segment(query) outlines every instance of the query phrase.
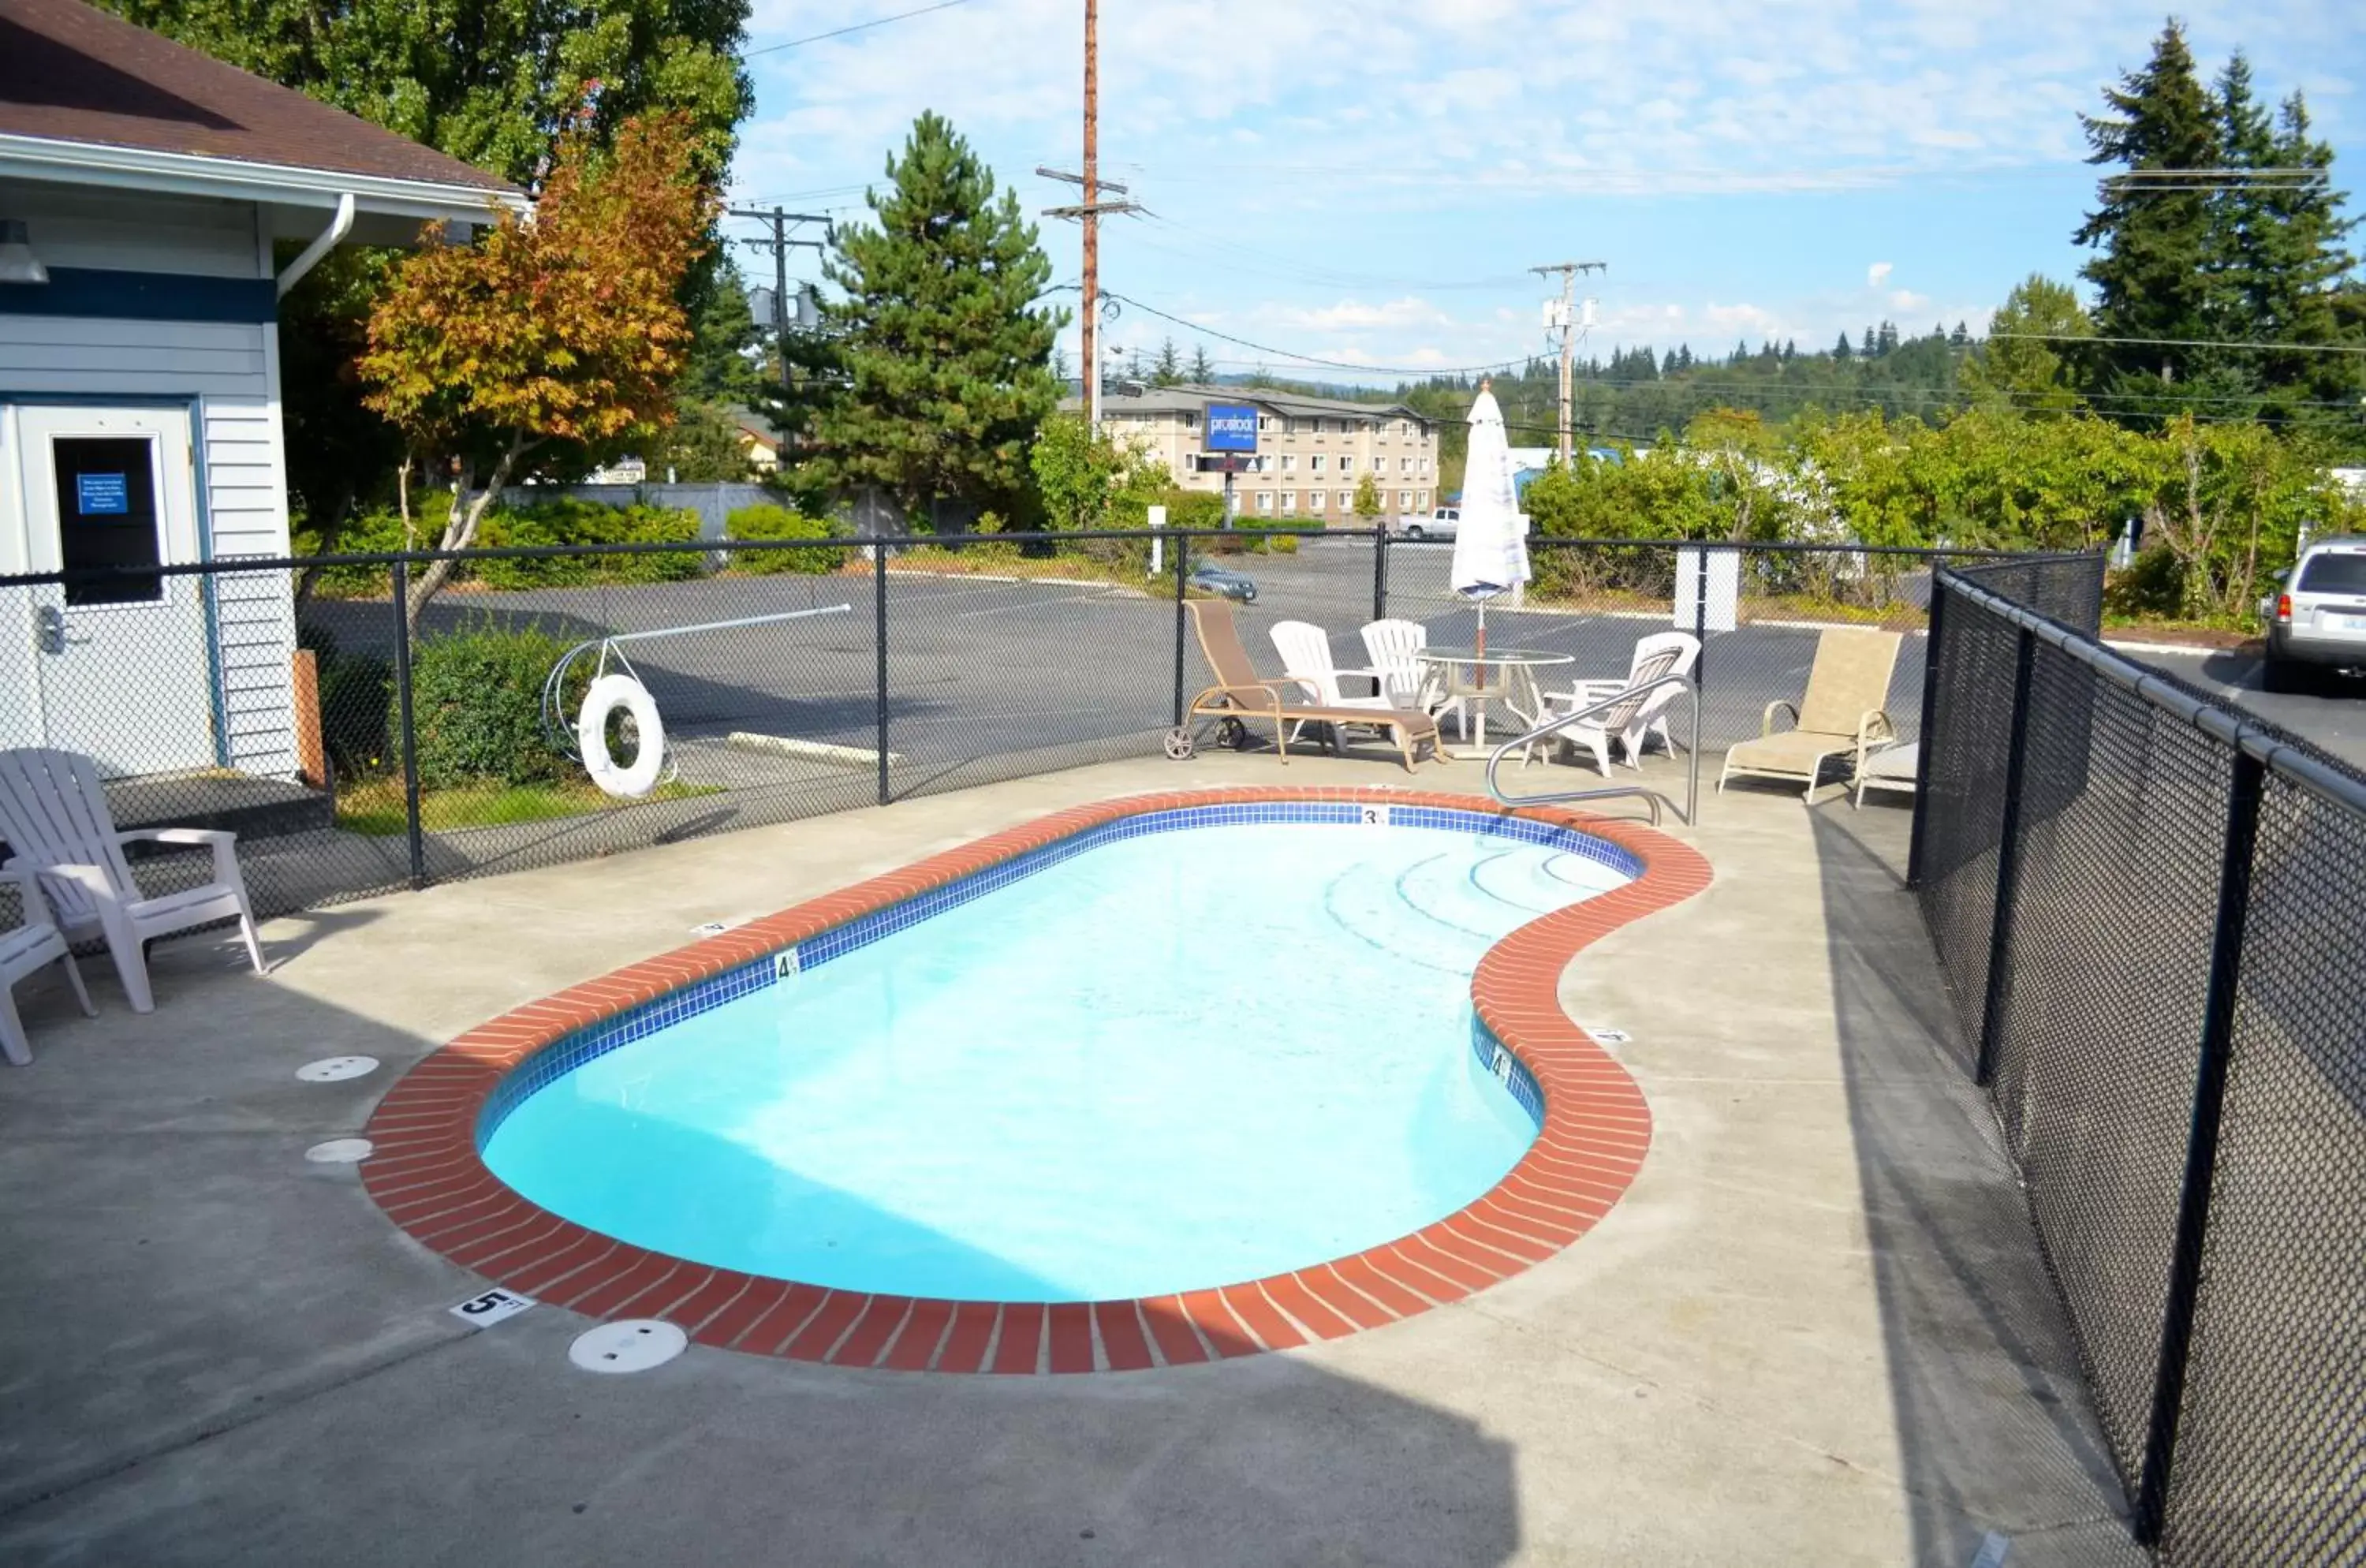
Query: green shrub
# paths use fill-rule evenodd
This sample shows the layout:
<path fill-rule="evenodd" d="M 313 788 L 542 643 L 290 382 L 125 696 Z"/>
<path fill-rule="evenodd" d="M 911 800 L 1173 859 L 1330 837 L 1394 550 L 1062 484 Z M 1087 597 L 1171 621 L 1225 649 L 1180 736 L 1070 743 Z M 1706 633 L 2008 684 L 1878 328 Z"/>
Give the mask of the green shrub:
<path fill-rule="evenodd" d="M 2103 606 L 2107 615 L 2126 617 L 2177 617 L 2184 612 L 2186 574 L 2182 564 L 2171 551 L 2161 547 L 2140 550 L 2127 568 L 2107 573 Z"/>
<path fill-rule="evenodd" d="M 549 782 L 565 777 L 572 762 L 546 739 L 541 720 L 541 693 L 549 672 L 570 645 L 535 625 L 506 628 L 488 618 L 416 644 L 412 657 L 413 710 L 419 776 L 423 787 L 443 788 L 486 781 L 513 784 Z"/>
<path fill-rule="evenodd" d="M 806 516 L 778 504 L 760 503 L 734 510 L 727 518 L 726 536 L 734 540 L 813 540 L 831 538 L 835 532 L 828 521 Z M 730 567 L 740 572 L 760 575 L 801 573 L 824 574 L 838 570 L 849 558 L 845 548 L 802 547 L 738 551 L 729 555 Z"/>
<path fill-rule="evenodd" d="M 492 507 L 480 524 L 477 544 L 482 547 L 591 545 L 611 543 L 695 543 L 701 533 L 698 515 L 691 510 L 641 505 L 620 507 L 562 496 L 519 508 Z M 474 579 L 490 588 L 508 590 L 598 583 L 644 583 L 688 580 L 704 574 L 704 552 L 685 550 L 620 555 L 512 558 L 479 562 L 471 570 Z"/>
<path fill-rule="evenodd" d="M 338 781 L 342 783 L 400 764 L 388 740 L 393 682 L 391 665 L 382 658 L 343 651 L 326 627 L 307 624 L 299 630 L 299 645 L 314 651 L 322 741 Z"/>

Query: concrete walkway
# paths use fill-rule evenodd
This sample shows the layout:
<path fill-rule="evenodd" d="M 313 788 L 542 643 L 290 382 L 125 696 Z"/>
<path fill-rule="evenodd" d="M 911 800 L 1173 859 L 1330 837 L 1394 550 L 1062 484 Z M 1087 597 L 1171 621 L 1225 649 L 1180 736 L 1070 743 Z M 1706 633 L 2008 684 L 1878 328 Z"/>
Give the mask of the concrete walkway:
<path fill-rule="evenodd" d="M 2018 1564 L 2138 1560 L 1990 1119 L 1943 1048 L 1954 1025 L 1910 902 L 1897 882 L 1907 814 L 1752 789 L 1712 799 L 1695 841 L 1717 870 L 1709 892 L 1590 948 L 1561 983 L 1572 1016 L 1634 1034 L 1623 1050 L 1657 1117 L 1653 1151 L 1626 1200 L 1574 1247 L 1462 1303 L 1305 1350 L 1141 1374 L 1004 1379 L 849 1371 L 697 1349 L 651 1374 L 605 1380 L 572 1371 L 565 1348 L 582 1321 L 549 1307 L 471 1333 L 445 1313 L 479 1282 L 398 1234 L 364 1197 L 353 1168 L 306 1164 L 306 1146 L 357 1130 L 402 1066 L 490 1014 L 683 942 L 698 921 L 760 914 L 1068 804 L 1179 784 L 1403 781 L 1372 761 L 1222 757 L 1114 764 L 345 907 L 266 928 L 274 974 L 258 981 L 211 937 L 158 950 L 158 1014 L 133 1017 L 100 962 L 88 966 L 103 1016 L 81 1021 L 57 985 L 19 991 L 39 1058 L 0 1082 L 0 1562 L 95 1563 L 1968 1563 L 1995 1531 Z M 387 1064 L 351 1084 L 299 1083 L 298 1064 L 354 1052 Z M 1425 768 L 1420 784 L 1479 792 L 1475 767 Z"/>

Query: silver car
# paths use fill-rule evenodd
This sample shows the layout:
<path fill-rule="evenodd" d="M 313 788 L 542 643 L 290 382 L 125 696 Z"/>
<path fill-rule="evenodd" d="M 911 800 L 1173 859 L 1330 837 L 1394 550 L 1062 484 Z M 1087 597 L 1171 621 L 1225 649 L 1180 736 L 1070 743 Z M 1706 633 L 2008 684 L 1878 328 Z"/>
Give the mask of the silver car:
<path fill-rule="evenodd" d="M 2269 630 L 2261 684 L 2270 692 L 2294 691 L 2308 683 L 2318 669 L 2366 670 L 2366 536 L 2340 536 L 2310 542 L 2291 571 L 2283 575 L 2281 590 L 2261 602 L 2261 614 Z"/>

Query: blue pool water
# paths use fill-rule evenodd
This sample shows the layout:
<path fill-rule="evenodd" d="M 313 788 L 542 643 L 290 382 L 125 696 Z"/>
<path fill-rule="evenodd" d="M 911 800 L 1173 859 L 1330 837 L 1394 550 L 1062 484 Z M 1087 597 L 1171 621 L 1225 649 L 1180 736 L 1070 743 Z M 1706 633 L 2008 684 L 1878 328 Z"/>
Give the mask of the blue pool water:
<path fill-rule="evenodd" d="M 1152 1295 L 1255 1278 L 1354 1252 L 1421 1227 L 1481 1196 L 1520 1157 L 1538 1123 L 1473 1054 L 1468 981 L 1484 949 L 1528 919 L 1624 883 L 1623 873 L 1571 850 L 1466 830 L 1246 822 L 1120 838 L 582 1064 L 516 1104 L 486 1144 L 487 1164 L 520 1193 L 587 1227 L 704 1263 L 853 1290 L 966 1299 L 1067 1300 Z"/>

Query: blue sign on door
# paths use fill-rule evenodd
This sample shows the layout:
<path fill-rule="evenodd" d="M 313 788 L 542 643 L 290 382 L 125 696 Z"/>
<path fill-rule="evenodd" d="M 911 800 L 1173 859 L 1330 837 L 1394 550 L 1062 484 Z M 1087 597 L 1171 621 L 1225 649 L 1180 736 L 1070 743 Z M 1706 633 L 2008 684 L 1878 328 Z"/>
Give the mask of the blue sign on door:
<path fill-rule="evenodd" d="M 128 475 L 121 472 L 84 472 L 76 475 L 77 510 L 83 516 L 128 514 L 129 510 Z"/>
<path fill-rule="evenodd" d="M 1254 453 L 1257 448 L 1258 412 L 1253 405 L 1208 404 L 1205 409 L 1205 449 L 1211 452 Z"/>

